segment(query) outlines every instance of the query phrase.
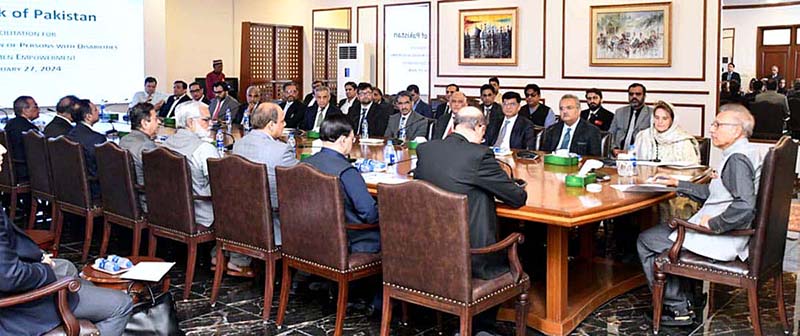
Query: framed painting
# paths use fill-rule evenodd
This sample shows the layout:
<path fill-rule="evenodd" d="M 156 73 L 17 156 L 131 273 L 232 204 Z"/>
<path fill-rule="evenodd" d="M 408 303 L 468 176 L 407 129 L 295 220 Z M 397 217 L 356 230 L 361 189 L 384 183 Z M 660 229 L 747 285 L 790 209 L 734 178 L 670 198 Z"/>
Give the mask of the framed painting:
<path fill-rule="evenodd" d="M 461 40 L 459 54 L 459 65 L 517 65 L 518 33 L 518 8 L 477 9 L 459 10 L 459 30 Z"/>
<path fill-rule="evenodd" d="M 616 5 L 591 6 L 590 61 L 590 66 L 660 66 L 667 67 L 671 66 L 671 2 L 657 3 Z"/>

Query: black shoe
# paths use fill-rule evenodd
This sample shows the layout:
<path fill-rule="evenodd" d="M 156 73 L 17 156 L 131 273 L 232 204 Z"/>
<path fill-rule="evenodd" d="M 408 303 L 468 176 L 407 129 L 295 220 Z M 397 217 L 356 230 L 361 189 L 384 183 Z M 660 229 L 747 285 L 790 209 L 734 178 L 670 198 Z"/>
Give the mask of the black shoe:
<path fill-rule="evenodd" d="M 685 309 L 681 310 L 673 310 L 667 307 L 662 311 L 661 322 L 661 326 L 679 327 L 690 326 L 695 323 L 695 315 L 694 311 Z M 653 314 L 651 311 L 649 314 L 645 314 L 645 318 L 652 323 Z"/>

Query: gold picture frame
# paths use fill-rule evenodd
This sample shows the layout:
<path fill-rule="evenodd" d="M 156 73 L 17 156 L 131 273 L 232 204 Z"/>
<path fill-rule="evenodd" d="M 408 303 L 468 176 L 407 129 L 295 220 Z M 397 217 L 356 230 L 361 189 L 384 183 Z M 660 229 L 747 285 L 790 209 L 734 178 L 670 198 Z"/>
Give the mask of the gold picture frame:
<path fill-rule="evenodd" d="M 459 65 L 480 65 L 513 66 L 518 65 L 518 8 L 513 6 L 508 8 L 474 9 L 459 10 L 459 31 L 460 35 L 459 52 Z"/>
<path fill-rule="evenodd" d="M 667 67 L 671 66 L 671 24 L 672 2 L 667 2 L 656 3 L 591 6 L 590 61 L 590 66 L 630 66 Z"/>

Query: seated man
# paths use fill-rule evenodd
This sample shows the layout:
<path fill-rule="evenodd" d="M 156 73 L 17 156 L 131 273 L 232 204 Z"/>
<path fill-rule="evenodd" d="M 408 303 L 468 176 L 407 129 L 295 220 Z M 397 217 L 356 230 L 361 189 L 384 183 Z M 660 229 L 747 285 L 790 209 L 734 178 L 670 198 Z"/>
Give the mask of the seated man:
<path fill-rule="evenodd" d="M 503 94 L 502 101 L 502 106 L 503 118 L 498 118 L 490 121 L 486 131 L 486 145 L 496 147 L 508 149 L 535 149 L 536 135 L 534 131 L 534 124 L 528 119 L 524 117 L 520 118 L 518 113 L 520 109 L 521 96 L 515 92 L 510 91 Z"/>
<path fill-rule="evenodd" d="M 159 121 L 157 111 L 153 105 L 148 103 L 141 103 L 134 106 L 129 112 L 129 118 L 131 126 L 131 132 L 122 138 L 119 143 L 120 147 L 130 152 L 133 159 L 136 177 L 136 183 L 139 185 L 144 185 L 143 171 L 142 166 L 142 152 L 156 148 L 156 144 L 153 140 L 157 133 L 159 125 Z M 141 209 L 146 212 L 147 211 L 146 202 L 144 194 L 140 194 L 139 198 Z"/>
<path fill-rule="evenodd" d="M 345 218 L 347 223 L 360 224 L 372 224 L 378 222 L 378 210 L 377 203 L 368 192 L 365 181 L 357 169 L 351 165 L 345 156 L 351 152 L 355 137 L 352 126 L 348 117 L 340 114 L 327 116 L 320 128 L 320 138 L 323 142 L 323 148 L 316 154 L 304 160 L 304 161 L 326 174 L 339 177 L 343 193 L 345 209 Z M 376 253 L 380 251 L 380 235 L 378 230 L 362 230 L 356 231 L 348 230 L 347 234 L 351 253 Z"/>
<path fill-rule="evenodd" d="M 60 278 L 77 276 L 77 269 L 69 261 L 58 259 L 52 260 L 41 251 L 31 238 L 9 221 L 4 212 L 0 212 L 0 298 L 22 294 L 50 284 Z M 87 319 L 94 323 L 102 335 L 121 335 L 131 315 L 132 309 L 132 299 L 122 291 L 100 288 L 85 280 L 81 280 L 81 287 L 77 293 L 68 295 L 70 309 L 78 319 Z M 6 308 L 0 309 L 0 335 L 41 335 L 61 325 L 54 298 L 55 294 L 46 298 Z M 4 154 L 7 150 L 0 145 L 0 154 Z"/>
<path fill-rule="evenodd" d="M 406 91 L 402 91 L 397 94 L 396 103 L 400 113 L 390 116 L 384 136 L 387 138 L 398 138 L 404 141 L 412 141 L 420 137 L 427 138 L 428 119 L 423 116 L 419 113 L 412 110 L 411 94 Z"/>
<path fill-rule="evenodd" d="M 599 129 L 584 119 L 580 119 L 580 103 L 578 97 L 570 94 L 566 94 L 560 99 L 559 106 L 561 120 L 544 131 L 541 151 L 551 152 L 562 149 L 568 149 L 570 153 L 575 153 L 580 155 L 601 156 L 601 138 Z"/>
<path fill-rule="evenodd" d="M 76 125 L 66 136 L 67 139 L 79 143 L 83 150 L 87 173 L 89 178 L 95 178 L 97 175 L 97 168 L 95 152 L 95 145 L 104 143 L 107 139 L 106 136 L 95 131 L 92 126 L 99 121 L 99 112 L 96 106 L 88 100 L 79 100 L 77 104 L 73 105 L 72 112 L 72 118 L 76 121 Z M 100 189 L 98 181 L 95 179 L 90 181 L 90 185 L 92 197 L 96 199 L 100 199 Z"/>
<path fill-rule="evenodd" d="M 35 100 L 29 96 L 21 96 L 13 101 L 13 108 L 15 117 L 7 122 L 5 126 L 5 130 L 8 140 L 8 145 L 12 148 L 14 171 L 18 181 L 26 181 L 29 179 L 27 170 L 26 157 L 22 133 L 33 129 L 38 130 L 38 128 L 31 122 L 39 117 L 39 107 Z"/>
<path fill-rule="evenodd" d="M 63 135 L 65 135 L 71 131 L 73 127 L 73 120 L 71 114 L 71 108 L 79 99 L 74 96 L 70 95 L 61 98 L 56 105 L 56 115 L 44 129 L 44 133 L 47 138 L 54 138 Z"/>
<path fill-rule="evenodd" d="M 284 128 L 285 112 L 277 105 L 273 103 L 263 103 L 255 110 L 250 119 L 253 130 L 234 144 L 233 153 L 241 156 L 252 161 L 265 164 L 267 168 L 271 203 L 273 210 L 272 214 L 274 230 L 275 244 L 281 246 L 281 236 L 280 225 L 277 211 L 278 207 L 277 190 L 275 175 L 275 167 L 279 166 L 290 167 L 298 164 L 294 148 L 279 140 Z"/>
<path fill-rule="evenodd" d="M 338 107 L 333 104 L 330 104 L 330 89 L 324 85 L 315 89 L 314 96 L 315 94 L 315 104 L 307 108 L 303 120 L 301 129 L 306 130 L 312 130 L 318 132 L 323 121 L 327 116 L 337 114 L 342 114 Z"/>
<path fill-rule="evenodd" d="M 755 122 L 752 116 L 746 108 L 737 104 L 722 105 L 711 127 L 711 138 L 714 146 L 722 150 L 723 157 L 710 184 L 696 184 L 684 181 L 679 181 L 667 175 L 658 176 L 657 182 L 665 185 L 677 187 L 677 192 L 703 204 L 699 211 L 687 221 L 710 229 L 718 233 L 751 228 L 755 213 L 757 186 L 759 181 L 762 159 L 757 148 L 749 144 L 748 137 L 752 135 Z M 699 255 L 721 261 L 746 260 L 749 256 L 748 244 L 750 237 L 712 236 L 688 230 L 686 234 L 683 248 Z M 664 313 L 661 324 L 669 326 L 681 326 L 692 325 L 694 316 L 691 305 L 694 299 L 687 289 L 692 287 L 680 283 L 689 281 L 685 278 L 668 276 L 664 288 Z M 658 255 L 671 248 L 677 234 L 666 225 L 659 225 L 641 233 L 637 241 L 638 252 L 651 290 L 654 279 L 654 262 Z"/>

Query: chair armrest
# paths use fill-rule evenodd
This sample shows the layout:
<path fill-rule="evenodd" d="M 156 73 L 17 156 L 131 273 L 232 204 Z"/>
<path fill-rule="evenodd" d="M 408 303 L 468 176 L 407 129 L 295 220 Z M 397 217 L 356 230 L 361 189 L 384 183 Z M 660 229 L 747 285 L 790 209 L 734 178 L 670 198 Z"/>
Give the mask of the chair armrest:
<path fill-rule="evenodd" d="M 67 335 L 78 335 L 80 331 L 80 326 L 79 322 L 71 311 L 67 296 L 68 292 L 76 292 L 81 288 L 81 283 L 79 279 L 75 277 L 65 277 L 46 286 L 24 293 L 0 299 L 0 308 L 3 308 L 29 302 L 35 300 L 57 293 L 55 300 L 59 314 L 64 326 Z"/>
<path fill-rule="evenodd" d="M 346 229 L 351 230 L 369 230 L 378 229 L 380 225 L 376 224 L 346 224 Z"/>
<path fill-rule="evenodd" d="M 193 194 L 192 199 L 195 200 L 212 201 L 212 200 L 211 196 L 204 196 L 194 195 Z"/>
<path fill-rule="evenodd" d="M 701 233 L 713 235 L 718 235 L 709 228 L 700 226 L 689 222 L 685 220 L 677 218 L 673 218 L 669 223 L 669 227 L 673 229 L 681 227 L 688 228 Z"/>
<path fill-rule="evenodd" d="M 520 244 L 524 242 L 524 235 L 518 232 L 514 232 L 501 241 L 489 246 L 481 248 L 470 249 L 470 254 L 484 254 L 498 252 L 504 249 L 508 249 L 508 258 L 512 276 L 515 282 L 516 283 L 520 281 L 522 274 L 522 267 L 518 257 L 517 244 Z"/>
<path fill-rule="evenodd" d="M 669 251 L 668 255 L 670 262 L 674 263 L 677 262 L 685 238 L 686 228 L 694 230 L 701 233 L 712 235 L 737 236 L 752 236 L 756 231 L 752 229 L 740 230 L 734 230 L 723 233 L 717 233 L 708 228 L 693 224 L 681 219 L 673 218 L 669 225 L 673 229 L 677 228 L 677 236 L 675 242 Z"/>

